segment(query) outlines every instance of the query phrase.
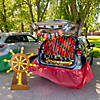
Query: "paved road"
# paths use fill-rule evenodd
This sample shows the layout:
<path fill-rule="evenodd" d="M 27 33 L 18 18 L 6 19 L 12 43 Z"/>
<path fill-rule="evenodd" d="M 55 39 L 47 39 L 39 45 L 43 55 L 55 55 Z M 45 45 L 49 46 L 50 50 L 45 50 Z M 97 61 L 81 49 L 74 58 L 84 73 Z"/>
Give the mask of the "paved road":
<path fill-rule="evenodd" d="M 30 90 L 18 91 L 11 91 L 10 88 L 13 72 L 12 72 L 8 74 L 4 73 L 5 72 L 1 73 L 0 74 L 0 100 L 100 100 L 100 59 L 96 58 L 95 57 L 94 63 L 92 67 L 93 73 L 94 75 L 94 79 L 89 83 L 82 88 L 80 89 L 73 89 L 62 87 L 53 83 L 48 80 L 43 78 L 36 75 L 32 75 L 28 80 L 29 82 Z"/>

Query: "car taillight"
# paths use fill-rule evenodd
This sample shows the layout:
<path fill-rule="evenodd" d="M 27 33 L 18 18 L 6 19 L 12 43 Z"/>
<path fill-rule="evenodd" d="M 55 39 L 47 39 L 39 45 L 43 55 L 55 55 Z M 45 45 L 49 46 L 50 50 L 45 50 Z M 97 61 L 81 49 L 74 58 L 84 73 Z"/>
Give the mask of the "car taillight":
<path fill-rule="evenodd" d="M 79 49 L 78 48 L 77 54 L 82 54 L 82 51 Z"/>
<path fill-rule="evenodd" d="M 1 45 L 0 48 L 2 48 L 6 45 Z"/>

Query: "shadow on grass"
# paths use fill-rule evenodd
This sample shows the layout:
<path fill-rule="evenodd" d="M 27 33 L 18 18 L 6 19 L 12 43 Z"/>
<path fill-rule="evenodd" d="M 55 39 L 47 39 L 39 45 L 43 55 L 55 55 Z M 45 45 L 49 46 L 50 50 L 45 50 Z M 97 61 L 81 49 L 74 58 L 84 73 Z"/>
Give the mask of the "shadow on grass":
<path fill-rule="evenodd" d="M 100 45 L 100 40 L 99 42 L 95 41 L 97 42 L 90 42 L 90 44 Z"/>
<path fill-rule="evenodd" d="M 89 38 L 88 39 L 88 40 L 92 41 L 90 40 L 95 40 L 100 41 L 98 38 L 91 38 L 93 39 Z"/>

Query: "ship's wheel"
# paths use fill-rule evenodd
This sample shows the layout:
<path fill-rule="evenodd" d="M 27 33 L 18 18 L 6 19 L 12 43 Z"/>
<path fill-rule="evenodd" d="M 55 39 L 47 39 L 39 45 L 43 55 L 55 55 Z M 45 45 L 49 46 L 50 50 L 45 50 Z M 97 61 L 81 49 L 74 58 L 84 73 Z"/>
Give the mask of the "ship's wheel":
<path fill-rule="evenodd" d="M 31 53 L 31 54 L 27 56 L 24 54 L 23 53 L 24 47 L 21 47 L 21 52 L 16 54 L 13 52 L 14 51 L 10 49 L 11 54 L 13 55 L 11 59 L 11 60 L 4 59 L 4 62 L 9 62 L 9 63 L 11 67 L 8 71 L 7 69 L 7 73 L 8 73 L 13 70 L 16 72 L 26 72 L 26 73 L 29 77 L 29 75 L 27 71 L 29 66 L 34 66 L 35 68 L 36 64 L 30 64 L 30 62 L 29 58 L 35 54 L 33 53 Z"/>
<path fill-rule="evenodd" d="M 13 56 L 10 61 L 10 65 L 13 70 L 17 72 L 23 72 L 28 70 L 28 67 L 30 64 L 29 58 L 24 54 L 19 53 L 14 55 Z"/>
<path fill-rule="evenodd" d="M 15 88 L 12 89 L 17 89 L 20 88 L 19 85 L 22 86 L 27 87 L 23 85 L 25 82 L 23 84 L 23 81 L 21 80 L 25 79 L 27 73 L 27 76 L 31 76 L 30 75 L 28 72 L 29 65 L 30 66 L 36 67 L 36 64 L 30 64 L 30 62 L 29 58 L 35 54 L 33 53 L 32 53 L 29 55 L 28 56 L 23 53 L 24 49 L 24 47 L 21 47 L 21 49 L 20 53 L 15 54 L 13 51 L 13 50 L 10 49 L 10 51 L 12 55 L 11 60 L 4 59 L 4 62 L 9 62 L 9 63 L 11 67 L 8 71 L 7 69 L 7 73 L 8 73 L 13 70 L 16 74 L 15 74 L 13 79 L 17 78 L 15 79 L 17 80 L 16 83 L 17 81 L 16 85 L 13 85 L 11 86 Z M 12 84 L 14 83 L 16 82 L 12 82 Z M 16 86 L 16 88 L 14 87 Z"/>

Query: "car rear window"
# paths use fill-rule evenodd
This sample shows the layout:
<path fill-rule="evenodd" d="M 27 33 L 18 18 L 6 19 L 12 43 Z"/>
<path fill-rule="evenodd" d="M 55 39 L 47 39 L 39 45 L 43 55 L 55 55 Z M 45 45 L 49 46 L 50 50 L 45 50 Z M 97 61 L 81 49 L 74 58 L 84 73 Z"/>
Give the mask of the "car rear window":
<path fill-rule="evenodd" d="M 15 36 L 10 36 L 6 39 L 5 43 L 11 43 L 24 42 L 28 42 L 27 36 L 25 35 L 17 35 Z"/>
<path fill-rule="evenodd" d="M 5 41 L 5 43 L 14 43 L 18 42 L 18 38 L 15 36 L 9 36 Z"/>
<path fill-rule="evenodd" d="M 18 35 L 17 37 L 19 42 L 28 42 L 27 36 L 25 35 Z"/>

